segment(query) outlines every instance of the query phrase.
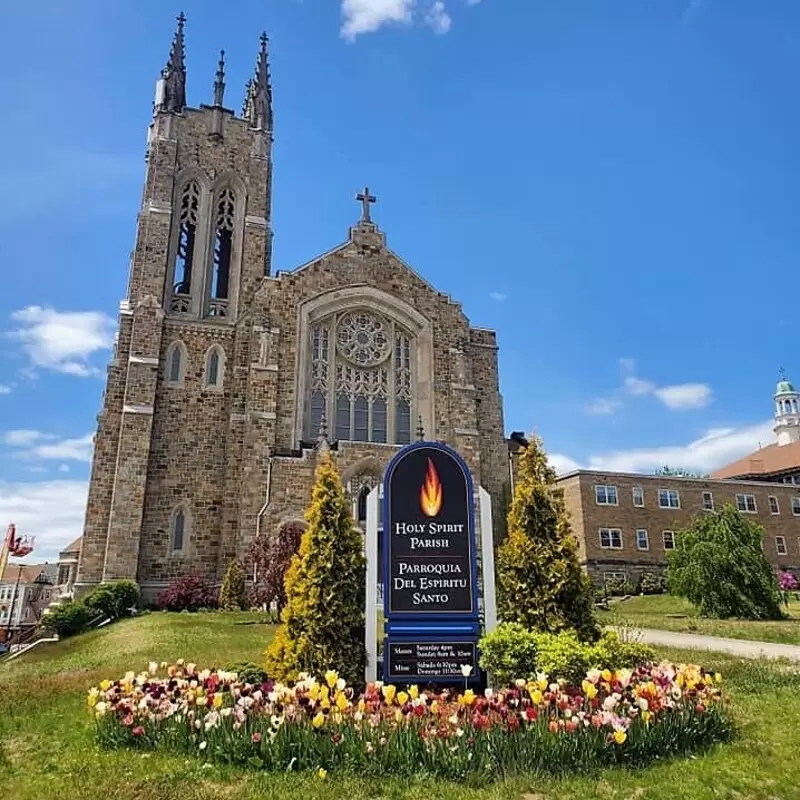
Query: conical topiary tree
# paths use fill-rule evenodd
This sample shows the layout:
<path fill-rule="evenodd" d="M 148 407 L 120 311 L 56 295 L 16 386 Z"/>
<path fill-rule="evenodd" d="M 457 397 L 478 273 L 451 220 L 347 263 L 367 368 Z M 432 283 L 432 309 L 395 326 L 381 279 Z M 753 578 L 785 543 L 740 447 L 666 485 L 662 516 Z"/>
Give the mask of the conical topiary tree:
<path fill-rule="evenodd" d="M 365 561 L 361 536 L 354 527 L 349 504 L 344 494 L 339 476 L 328 452 L 322 452 L 317 470 L 311 505 L 306 513 L 307 527 L 302 536 L 299 551 L 293 558 L 285 579 L 286 603 L 274 641 L 266 653 L 266 668 L 270 677 L 288 681 L 304 671 L 321 678 L 327 670 L 335 670 L 350 683 L 358 685 L 363 682 L 366 654 L 364 640 Z"/>
<path fill-rule="evenodd" d="M 244 571 L 240 563 L 235 559 L 231 561 L 224 577 L 219 596 L 219 604 L 220 608 L 227 611 L 242 610 L 247 609 L 247 600 Z"/>
<path fill-rule="evenodd" d="M 497 567 L 498 611 L 502 621 L 519 623 L 529 629 L 552 632 L 572 628 L 584 639 L 593 639 L 598 633 L 593 614 L 592 583 L 581 567 L 562 492 L 556 485 L 556 473 L 549 465 L 540 440 L 533 436 L 527 447 L 519 453 L 518 476 L 508 517 L 508 536 L 497 550 Z"/>

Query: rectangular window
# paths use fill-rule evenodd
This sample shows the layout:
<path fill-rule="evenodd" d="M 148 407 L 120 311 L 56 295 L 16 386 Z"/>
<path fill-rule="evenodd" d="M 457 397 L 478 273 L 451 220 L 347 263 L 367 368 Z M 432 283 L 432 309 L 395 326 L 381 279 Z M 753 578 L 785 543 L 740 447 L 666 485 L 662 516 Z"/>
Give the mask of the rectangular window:
<path fill-rule="evenodd" d="M 669 489 L 659 489 L 659 507 L 667 509 L 680 509 L 680 502 L 679 493 L 677 490 Z"/>
<path fill-rule="evenodd" d="M 786 541 L 784 536 L 776 536 L 775 538 L 776 550 L 777 554 L 783 556 L 787 555 L 787 548 Z"/>
<path fill-rule="evenodd" d="M 639 529 L 636 533 L 637 541 L 637 550 L 644 551 L 649 550 L 649 538 L 647 530 L 643 529 Z"/>
<path fill-rule="evenodd" d="M 702 506 L 703 510 L 712 511 L 714 510 L 714 505 L 713 494 L 709 491 L 705 491 L 702 495 Z"/>
<path fill-rule="evenodd" d="M 770 513 L 774 515 L 780 514 L 779 503 L 777 496 L 769 496 L 768 500 L 769 502 Z"/>
<path fill-rule="evenodd" d="M 642 487 L 638 486 L 634 486 L 632 489 L 633 497 L 633 505 L 636 507 L 644 507 L 644 492 Z"/>
<path fill-rule="evenodd" d="M 675 550 L 675 535 L 673 531 L 663 531 L 663 543 L 665 551 L 668 550 Z"/>
<path fill-rule="evenodd" d="M 622 549 L 622 533 L 620 529 L 601 528 L 599 531 L 601 548 L 606 549 Z"/>
<path fill-rule="evenodd" d="M 792 484 L 793 480 L 792 476 L 787 476 L 783 477 L 782 482 L 785 484 Z"/>
<path fill-rule="evenodd" d="M 751 494 L 736 494 L 736 500 L 738 511 L 745 513 L 756 513 L 757 509 L 755 496 Z"/>
<path fill-rule="evenodd" d="M 613 571 L 608 571 L 603 573 L 603 577 L 604 583 L 612 582 L 623 582 L 627 581 L 627 575 L 625 572 Z"/>
<path fill-rule="evenodd" d="M 792 514 L 796 516 L 800 516 L 800 497 L 791 497 Z"/>
<path fill-rule="evenodd" d="M 596 503 L 599 505 L 607 505 L 618 506 L 617 490 L 616 486 L 603 485 L 595 485 Z"/>

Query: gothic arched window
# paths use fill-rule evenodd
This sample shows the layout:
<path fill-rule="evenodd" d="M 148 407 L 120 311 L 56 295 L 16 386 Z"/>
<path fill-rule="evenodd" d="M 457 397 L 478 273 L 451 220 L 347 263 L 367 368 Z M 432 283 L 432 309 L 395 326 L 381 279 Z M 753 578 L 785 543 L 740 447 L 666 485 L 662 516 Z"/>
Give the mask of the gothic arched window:
<path fill-rule="evenodd" d="M 171 343 L 167 350 L 166 359 L 166 380 L 168 384 L 176 386 L 182 385 L 185 377 L 187 356 L 183 342 L 176 341 Z"/>
<path fill-rule="evenodd" d="M 173 553 L 181 553 L 184 551 L 189 531 L 189 520 L 187 512 L 183 505 L 175 509 L 172 515 L 170 527 L 170 548 Z"/>
<path fill-rule="evenodd" d="M 236 196 L 231 188 L 226 187 L 218 195 L 214 209 L 213 245 L 209 292 L 208 316 L 227 316 L 227 302 L 229 297 L 233 236 L 235 222 Z"/>
<path fill-rule="evenodd" d="M 219 345 L 213 345 L 207 353 L 204 378 L 204 384 L 206 388 L 214 388 L 221 389 L 223 384 L 224 364 L 224 352 Z"/>
<path fill-rule="evenodd" d="M 188 312 L 190 308 L 190 299 L 193 274 L 194 259 L 197 242 L 198 216 L 200 201 L 200 186 L 196 180 L 191 180 L 185 186 L 180 196 L 179 207 L 177 248 L 175 252 L 175 257 L 173 273 L 173 301 L 171 307 L 172 311 Z"/>
<path fill-rule="evenodd" d="M 412 336 L 395 322 L 371 311 L 358 309 L 344 311 L 313 323 L 310 328 L 310 375 L 306 417 L 306 439 L 316 438 L 324 414 L 329 421 L 334 439 L 367 442 L 405 444 L 411 441 L 413 363 L 412 358 Z"/>

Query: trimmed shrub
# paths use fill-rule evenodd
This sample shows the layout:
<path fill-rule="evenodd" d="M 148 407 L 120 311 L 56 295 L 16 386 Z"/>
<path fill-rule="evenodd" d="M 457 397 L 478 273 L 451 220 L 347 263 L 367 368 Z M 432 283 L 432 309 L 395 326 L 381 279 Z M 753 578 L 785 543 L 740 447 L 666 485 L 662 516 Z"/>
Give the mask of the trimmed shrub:
<path fill-rule="evenodd" d="M 667 581 L 670 593 L 684 597 L 697 607 L 702 616 L 721 619 L 738 618 L 757 620 L 776 620 L 784 617 L 780 605 L 781 598 L 777 578 L 763 550 L 763 527 L 743 516 L 732 504 L 727 504 L 715 514 L 704 514 L 695 518 L 688 529 L 678 532 L 676 549 L 668 553 Z"/>
<path fill-rule="evenodd" d="M 547 673 L 551 680 L 563 679 L 579 684 L 588 670 L 595 668 L 615 670 L 623 668 L 631 669 L 654 661 L 655 654 L 652 648 L 639 642 L 625 642 L 613 631 L 605 631 L 596 643 L 581 642 L 574 631 L 563 631 L 557 634 L 532 632 L 515 623 L 502 623 L 496 630 L 482 638 L 479 643 L 481 668 L 490 671 L 495 686 L 507 686 L 517 679 L 531 679 L 541 672 Z"/>
<path fill-rule="evenodd" d="M 599 641 L 594 644 L 591 656 L 592 666 L 598 668 L 615 670 L 623 668 L 632 669 L 640 665 L 653 662 L 656 656 L 655 651 L 648 645 L 638 641 L 623 641 L 615 631 L 604 631 Z"/>
<path fill-rule="evenodd" d="M 51 609 L 42 618 L 40 622 L 41 627 L 55 634 L 60 638 L 67 638 L 82 632 L 97 615 L 95 611 L 91 609 L 82 601 L 72 601 Z"/>
<path fill-rule="evenodd" d="M 238 681 L 242 683 L 260 684 L 267 680 L 268 677 L 265 671 L 259 666 L 251 662 L 233 662 L 224 667 L 224 672 L 236 672 Z"/>
<path fill-rule="evenodd" d="M 218 604 L 217 592 L 211 583 L 201 576 L 197 575 L 188 575 L 173 581 L 168 588 L 159 593 L 157 600 L 158 607 L 163 610 L 174 611 L 197 611 L 202 608 L 211 609 L 216 608 Z"/>
<path fill-rule="evenodd" d="M 247 596 L 245 584 L 245 576 L 244 571 L 240 563 L 234 559 L 231 562 L 225 574 L 219 596 L 219 607 L 226 611 L 247 610 Z"/>
<path fill-rule="evenodd" d="M 535 634 L 516 623 L 502 623 L 492 632 L 483 637 L 480 642 L 480 667 L 490 673 L 494 684 L 500 686 L 510 685 L 515 679 L 532 677 L 537 672 L 537 652 Z"/>
<path fill-rule="evenodd" d="M 348 501 L 329 453 L 322 451 L 317 469 L 311 505 L 306 514 L 307 527 L 302 536 L 299 552 L 293 558 L 285 579 L 287 604 L 282 613 L 282 621 L 267 652 L 266 670 L 270 676 L 282 680 L 293 679 L 302 671 L 319 677 L 329 670 L 335 670 L 348 682 L 358 686 L 363 683 L 366 654 L 364 639 L 365 561 L 362 538 L 354 526 Z"/>
<path fill-rule="evenodd" d="M 662 594 L 666 592 L 666 578 L 662 573 L 646 572 L 642 574 L 639 584 L 639 593 L 646 595 Z"/>
<path fill-rule="evenodd" d="M 130 615 L 130 609 L 137 607 L 140 599 L 140 590 L 135 581 L 128 579 L 119 579 L 107 583 L 103 583 L 90 590 L 83 599 L 85 605 L 96 612 L 112 619 L 116 619 Z"/>
<path fill-rule="evenodd" d="M 582 639 L 593 640 L 599 633 L 593 615 L 593 591 L 590 580 L 579 564 L 576 540 L 572 534 L 562 490 L 557 487 L 555 471 L 550 466 L 539 440 L 534 437 L 519 457 L 519 476 L 514 488 L 513 502 L 508 517 L 508 535 L 497 551 L 497 568 L 498 612 L 503 622 L 516 622 L 531 630 L 554 632 L 572 629 L 577 631 Z"/>
<path fill-rule="evenodd" d="M 604 582 L 604 587 L 607 594 L 611 596 L 622 596 L 634 594 L 635 589 L 632 583 L 625 578 L 619 577 L 609 577 Z"/>

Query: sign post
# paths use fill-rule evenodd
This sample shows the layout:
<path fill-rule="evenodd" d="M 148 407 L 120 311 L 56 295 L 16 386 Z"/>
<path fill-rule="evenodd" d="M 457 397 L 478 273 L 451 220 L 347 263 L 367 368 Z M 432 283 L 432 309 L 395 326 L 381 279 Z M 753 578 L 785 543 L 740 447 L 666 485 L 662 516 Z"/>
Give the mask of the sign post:
<path fill-rule="evenodd" d="M 470 667 L 469 680 L 478 680 L 477 643 L 480 630 L 473 488 L 470 473 L 464 460 L 452 448 L 439 443 L 419 442 L 407 446 L 397 454 L 387 468 L 384 480 L 384 612 L 386 623 L 384 649 L 384 681 L 445 682 L 465 680 L 464 667 Z"/>

